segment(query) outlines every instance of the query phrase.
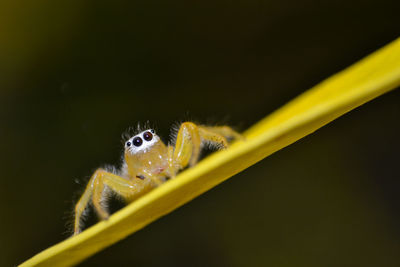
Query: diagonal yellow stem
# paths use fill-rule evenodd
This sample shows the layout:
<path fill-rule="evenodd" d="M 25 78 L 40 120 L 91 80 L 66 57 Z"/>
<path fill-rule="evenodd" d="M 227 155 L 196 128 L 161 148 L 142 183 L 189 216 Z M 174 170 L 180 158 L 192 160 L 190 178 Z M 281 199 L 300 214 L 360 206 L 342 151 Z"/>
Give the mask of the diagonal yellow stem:
<path fill-rule="evenodd" d="M 99 223 L 80 234 L 64 241 L 42 252 L 25 262 L 20 266 L 67 266 L 76 264 L 104 248 L 139 230 L 158 218 L 170 212 L 237 173 L 290 144 L 309 134 L 338 117 L 356 107 L 400 85 L 400 38 L 390 44 L 365 58 L 352 66 L 317 85 L 258 123 L 245 132 L 246 140 L 233 144 L 229 149 L 215 153 L 202 161 L 198 165 L 183 172 L 175 179 L 152 191 L 113 215 L 107 220 Z"/>

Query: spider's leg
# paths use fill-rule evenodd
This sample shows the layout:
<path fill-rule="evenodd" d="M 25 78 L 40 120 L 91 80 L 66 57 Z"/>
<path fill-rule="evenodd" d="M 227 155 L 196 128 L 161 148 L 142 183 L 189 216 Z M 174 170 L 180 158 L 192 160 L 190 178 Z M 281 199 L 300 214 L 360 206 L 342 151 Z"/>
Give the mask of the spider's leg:
<path fill-rule="evenodd" d="M 200 153 L 201 141 L 200 133 L 196 124 L 189 122 L 184 122 L 180 127 L 177 137 L 174 151 L 173 156 L 173 161 L 177 166 L 177 168 L 183 168 L 189 165 L 194 165 L 197 161 Z"/>
<path fill-rule="evenodd" d="M 80 224 L 81 222 L 81 218 L 85 210 L 86 209 L 92 195 L 93 189 L 93 181 L 91 180 L 88 184 L 84 192 L 79 200 L 75 206 L 75 212 L 74 231 L 74 235 L 75 235 L 81 232 L 81 228 Z"/>
<path fill-rule="evenodd" d="M 142 192 L 146 185 L 145 183 L 132 182 L 126 179 L 112 173 L 106 171 L 102 169 L 98 169 L 92 176 L 82 196 L 78 202 L 75 207 L 75 216 L 74 235 L 78 234 L 81 230 L 80 224 L 82 215 L 88 204 L 91 197 L 92 197 L 92 202 L 95 209 L 99 216 L 105 219 L 109 216 L 108 212 L 105 209 L 104 203 L 102 203 L 103 194 L 105 185 L 110 188 L 110 189 L 122 197 L 126 199 L 131 199 L 133 195 L 137 195 Z"/>
<path fill-rule="evenodd" d="M 103 220 L 108 218 L 109 214 L 106 209 L 106 204 L 104 200 L 104 196 L 105 192 L 104 190 L 105 186 L 103 175 L 103 177 L 96 179 L 94 179 L 94 183 L 92 201 L 94 207 L 97 213 Z"/>
<path fill-rule="evenodd" d="M 199 126 L 200 128 L 205 130 L 206 131 L 211 132 L 224 136 L 225 138 L 232 139 L 244 139 L 243 135 L 242 135 L 231 128 L 232 127 L 226 126 Z"/>
<path fill-rule="evenodd" d="M 169 169 L 173 169 L 172 173 L 176 172 L 188 165 L 192 166 L 197 163 L 200 154 L 201 144 L 208 143 L 214 144 L 221 148 L 226 148 L 228 144 L 227 138 L 241 138 L 240 134 L 236 132 L 228 126 L 211 127 L 205 126 L 199 126 L 191 122 L 184 122 L 181 126 L 178 132 L 175 148 L 172 157 L 173 166 Z"/>

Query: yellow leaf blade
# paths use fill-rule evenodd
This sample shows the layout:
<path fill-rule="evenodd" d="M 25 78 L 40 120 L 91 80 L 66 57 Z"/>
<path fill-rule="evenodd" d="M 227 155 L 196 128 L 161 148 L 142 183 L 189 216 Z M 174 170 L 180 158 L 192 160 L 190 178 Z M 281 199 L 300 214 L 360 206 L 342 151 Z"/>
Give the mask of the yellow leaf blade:
<path fill-rule="evenodd" d="M 203 160 L 198 165 L 179 174 L 177 178 L 152 191 L 113 215 L 106 221 L 101 222 L 74 237 L 68 239 L 42 252 L 25 262 L 20 266 L 68 266 L 79 262 L 108 246 L 139 230 L 153 221 L 177 208 L 237 173 L 312 132 L 352 109 L 400 85 L 400 38 L 345 70 L 331 77 L 303 94 L 252 127 L 245 134 L 247 140 L 233 144 L 228 150 L 218 152 Z"/>

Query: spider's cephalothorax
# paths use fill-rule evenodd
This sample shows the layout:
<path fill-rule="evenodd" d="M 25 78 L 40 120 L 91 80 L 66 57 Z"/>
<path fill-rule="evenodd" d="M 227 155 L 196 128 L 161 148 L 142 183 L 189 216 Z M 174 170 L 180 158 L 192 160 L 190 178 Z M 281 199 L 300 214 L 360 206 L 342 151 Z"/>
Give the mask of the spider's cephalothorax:
<path fill-rule="evenodd" d="M 106 201 L 109 194 L 113 192 L 120 196 L 128 202 L 132 201 L 166 181 L 167 178 L 174 178 L 179 171 L 188 166 L 193 166 L 198 161 L 202 145 L 207 144 L 213 145 L 218 148 L 225 148 L 229 145 L 227 139 L 241 138 L 242 136 L 227 126 L 212 127 L 197 125 L 191 122 L 182 123 L 176 136 L 172 142 L 176 146 L 170 145 L 165 145 L 157 135 L 153 129 L 145 130 L 130 138 L 125 143 L 124 157 L 122 167 L 119 172 L 109 172 L 103 169 L 97 169 L 91 178 L 84 192 L 75 207 L 75 214 L 74 235 L 78 234 L 81 230 L 81 218 L 90 201 L 91 201 L 98 215 L 104 219 L 108 218 L 109 214 L 106 209 L 107 205 Z"/>
<path fill-rule="evenodd" d="M 125 144 L 124 162 L 125 162 L 122 170 L 124 174 L 123 176 L 134 177 L 142 179 L 145 177 L 159 177 L 162 172 L 166 176 L 171 176 L 171 174 L 167 174 L 168 166 L 168 148 L 160 139 L 156 134 L 154 130 L 150 129 L 138 134 L 128 140 Z"/>

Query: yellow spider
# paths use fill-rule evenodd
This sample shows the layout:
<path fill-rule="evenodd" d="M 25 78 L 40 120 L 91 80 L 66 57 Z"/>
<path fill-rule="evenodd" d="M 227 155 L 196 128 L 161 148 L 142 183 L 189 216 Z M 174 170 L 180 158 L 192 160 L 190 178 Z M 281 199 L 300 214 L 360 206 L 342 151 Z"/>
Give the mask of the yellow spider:
<path fill-rule="evenodd" d="M 126 141 L 122 167 L 120 171 L 108 171 L 101 168 L 97 169 L 91 177 L 85 190 L 75 207 L 74 235 L 81 233 L 81 219 L 90 201 L 100 218 L 105 219 L 109 217 L 106 201 L 109 195 L 113 192 L 120 196 L 129 203 L 156 187 L 163 183 L 169 178 L 174 178 L 179 171 L 188 166 L 192 166 L 197 163 L 203 145 L 210 145 L 220 149 L 226 148 L 229 145 L 227 140 L 241 138 L 241 135 L 227 126 L 212 127 L 197 125 L 191 122 L 184 122 L 181 125 L 174 141 L 175 145 L 165 145 L 156 134 L 154 130 L 150 129 L 143 131 Z"/>

